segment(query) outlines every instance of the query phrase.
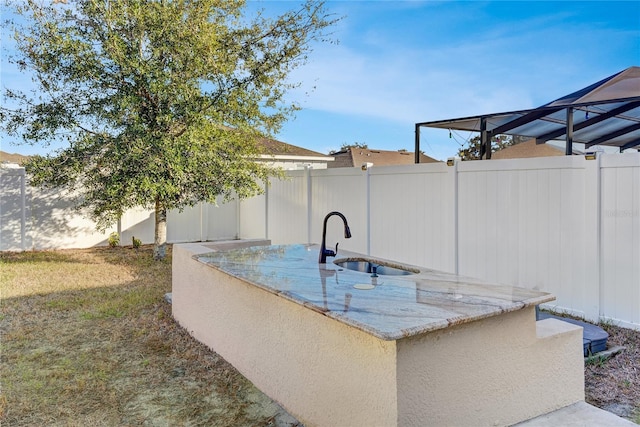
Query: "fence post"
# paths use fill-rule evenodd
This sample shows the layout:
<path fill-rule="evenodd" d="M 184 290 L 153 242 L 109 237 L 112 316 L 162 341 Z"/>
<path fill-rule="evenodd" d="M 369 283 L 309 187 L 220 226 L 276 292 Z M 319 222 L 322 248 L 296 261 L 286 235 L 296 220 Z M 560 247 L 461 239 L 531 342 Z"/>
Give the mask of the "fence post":
<path fill-rule="evenodd" d="M 265 189 L 264 193 L 265 197 L 264 213 L 265 223 L 265 239 L 268 240 L 270 239 L 269 234 L 269 183 L 270 185 L 269 181 L 265 182 Z"/>
<path fill-rule="evenodd" d="M 364 176 L 366 181 L 366 254 L 371 256 L 371 191 L 370 168 L 366 167 L 366 172 Z"/>
<path fill-rule="evenodd" d="M 236 239 L 240 239 L 241 233 L 241 202 L 239 197 L 235 197 L 235 220 L 236 218 L 235 225 L 235 233 L 234 238 Z"/>
<path fill-rule="evenodd" d="M 26 171 L 23 167 L 20 171 L 21 195 L 21 250 L 24 251 L 26 250 Z"/>
<path fill-rule="evenodd" d="M 585 288 L 584 315 L 587 320 L 596 322 L 600 320 L 603 294 L 602 290 L 601 265 L 601 205 L 602 201 L 601 190 L 601 165 L 600 152 L 594 160 L 584 160 L 585 170 L 585 178 L 584 182 L 585 194 Z"/>
<path fill-rule="evenodd" d="M 204 241 L 203 229 L 203 225 L 204 217 L 203 208 L 204 202 L 200 201 L 202 202 L 199 202 L 199 241 L 202 242 Z"/>
<path fill-rule="evenodd" d="M 453 189 L 453 199 L 452 203 L 453 211 L 453 237 L 454 241 L 453 250 L 454 273 L 459 275 L 459 192 L 458 179 L 459 175 L 458 166 L 458 159 L 454 158 L 452 167 L 450 173 L 453 181 L 452 185 Z"/>
<path fill-rule="evenodd" d="M 312 193 L 311 170 L 310 166 L 305 164 L 304 168 L 305 172 L 306 188 L 307 228 L 307 243 L 310 244 L 312 243 L 312 198 L 313 200 Z"/>

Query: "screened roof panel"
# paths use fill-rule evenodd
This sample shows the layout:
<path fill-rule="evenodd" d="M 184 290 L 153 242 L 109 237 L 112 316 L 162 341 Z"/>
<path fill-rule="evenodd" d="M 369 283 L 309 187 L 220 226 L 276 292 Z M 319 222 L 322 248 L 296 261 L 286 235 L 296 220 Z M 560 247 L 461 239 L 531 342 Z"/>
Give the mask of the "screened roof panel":
<path fill-rule="evenodd" d="M 491 137 L 498 134 L 517 135 L 535 138 L 538 144 L 554 139 L 565 139 L 567 131 L 567 112 L 569 108 L 573 109 L 573 142 L 584 143 L 588 147 L 595 144 L 623 148 L 640 147 L 640 67 L 634 66 L 604 79 L 594 84 L 535 109 L 489 114 L 463 118 L 420 123 L 416 126 L 480 132 L 482 120 L 486 120 L 486 128 Z"/>

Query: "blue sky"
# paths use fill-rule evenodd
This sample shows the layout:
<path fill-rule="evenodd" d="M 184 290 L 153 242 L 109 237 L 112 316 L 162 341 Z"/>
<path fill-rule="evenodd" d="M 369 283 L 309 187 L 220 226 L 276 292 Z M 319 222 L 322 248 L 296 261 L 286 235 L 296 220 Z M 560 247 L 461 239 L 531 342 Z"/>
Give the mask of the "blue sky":
<path fill-rule="evenodd" d="M 302 82 L 302 87 L 288 95 L 304 108 L 276 136 L 280 140 L 323 153 L 338 149 L 342 144 L 365 143 L 371 148 L 391 150 L 406 149 L 413 151 L 415 123 L 537 107 L 634 65 L 640 65 L 640 1 L 562 1 L 327 1 L 327 9 L 343 18 L 333 30 L 339 44 L 317 44 L 306 66 L 295 71 L 292 79 Z M 452 156 L 474 134 L 455 133 L 451 139 L 446 131 L 422 130 L 422 150 L 439 160 Z M 297 7 L 297 1 L 255 1 L 249 4 L 250 8 L 262 7 L 273 13 Z M 53 148 L 8 145 L 3 135 L 2 150 L 27 154 L 44 153 Z M 3 57 L 2 85 L 15 81 Z"/>
<path fill-rule="evenodd" d="M 371 148 L 395 150 L 404 148 L 414 151 L 414 123 L 538 107 L 633 65 L 640 65 L 640 2 L 552 1 L 522 2 L 501 1 L 497 2 L 465 1 L 435 2 L 359 1 L 355 2 L 328 2 L 328 9 L 346 18 L 338 24 L 335 33 L 341 44 L 317 46 L 308 66 L 298 72 L 299 80 L 317 88 L 308 96 L 298 95 L 304 110 L 279 133 L 281 140 L 325 153 L 346 143 L 366 143 Z M 457 133 L 450 139 L 447 131 L 421 130 L 422 148 L 428 155 L 442 160 L 453 156 L 472 134 Z"/>

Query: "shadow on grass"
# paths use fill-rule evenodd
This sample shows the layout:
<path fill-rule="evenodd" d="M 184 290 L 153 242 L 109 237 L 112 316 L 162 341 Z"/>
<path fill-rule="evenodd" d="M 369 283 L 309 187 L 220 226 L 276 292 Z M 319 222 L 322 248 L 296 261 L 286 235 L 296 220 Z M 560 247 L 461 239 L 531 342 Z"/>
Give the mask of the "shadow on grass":
<path fill-rule="evenodd" d="M 153 264 L 153 262 L 165 262 L 167 261 L 153 261 L 152 245 L 144 245 L 139 248 L 135 249 L 131 246 L 119 246 L 115 247 L 101 246 L 85 249 L 40 250 L 28 251 L 21 252 L 17 251 L 0 251 L 0 263 L 11 264 L 38 263 L 65 263 L 96 264 L 107 263 L 117 265 L 123 265 L 133 268 L 143 269 Z M 167 245 L 167 259 L 171 260 L 171 246 Z"/>
<path fill-rule="evenodd" d="M 50 263 L 83 263 L 83 261 L 66 255 L 62 253 L 53 251 L 37 251 L 17 252 L 5 251 L 0 253 L 0 262 L 8 264 L 37 263 L 37 262 Z"/>

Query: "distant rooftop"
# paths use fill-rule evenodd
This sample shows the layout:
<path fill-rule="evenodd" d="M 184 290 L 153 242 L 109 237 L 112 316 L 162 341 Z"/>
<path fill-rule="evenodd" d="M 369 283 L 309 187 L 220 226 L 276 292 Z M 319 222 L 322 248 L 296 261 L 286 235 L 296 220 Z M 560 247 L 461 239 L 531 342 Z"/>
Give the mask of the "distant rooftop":
<path fill-rule="evenodd" d="M 308 157 L 324 158 L 325 161 L 331 161 L 332 156 L 327 155 L 304 148 L 273 139 L 262 138 L 259 142 L 264 148 L 263 153 L 261 154 L 268 156 L 285 156 Z"/>
<path fill-rule="evenodd" d="M 262 157 L 282 159 L 283 158 L 294 158 L 320 160 L 327 162 L 332 162 L 334 157 L 283 142 L 271 139 L 263 138 L 258 142 L 263 148 L 262 153 Z M 30 157 L 16 153 L 8 153 L 0 150 L 0 162 L 5 163 L 11 163 L 22 164 Z"/>
<path fill-rule="evenodd" d="M 368 163 L 377 166 L 402 165 L 414 164 L 414 153 L 404 150 L 395 151 L 381 150 L 377 150 L 365 148 L 350 147 L 346 149 L 332 154 L 335 159 L 333 163 L 328 164 L 328 168 L 347 167 L 360 167 L 364 164 Z M 421 163 L 432 163 L 439 161 L 423 154 L 421 154 Z"/>
<path fill-rule="evenodd" d="M 0 163 L 10 163 L 22 165 L 30 157 L 16 153 L 9 153 L 2 151 L 0 151 Z"/>
<path fill-rule="evenodd" d="M 493 153 L 492 155 L 492 159 L 505 159 L 528 158 L 542 157 L 561 156 L 565 156 L 564 149 L 548 144 L 536 144 L 534 139 L 530 139 L 530 140 L 507 147 Z"/>

